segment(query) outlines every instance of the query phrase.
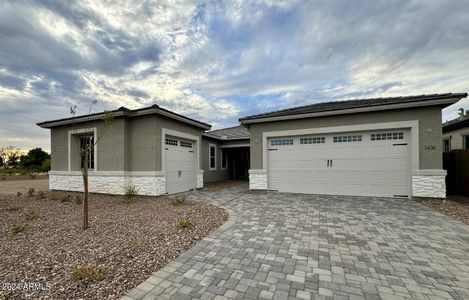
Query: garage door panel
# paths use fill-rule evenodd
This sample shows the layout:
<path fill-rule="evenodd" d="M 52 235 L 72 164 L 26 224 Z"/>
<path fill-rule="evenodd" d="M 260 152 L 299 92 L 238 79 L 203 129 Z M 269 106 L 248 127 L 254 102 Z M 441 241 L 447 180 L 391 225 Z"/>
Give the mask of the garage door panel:
<path fill-rule="evenodd" d="M 409 162 L 407 145 L 392 146 L 396 143 L 408 143 L 404 140 L 386 140 L 372 141 L 369 133 L 352 133 L 363 137 L 361 141 L 333 143 L 334 134 L 325 135 L 325 143 L 310 145 L 299 144 L 299 138 L 293 138 L 293 145 L 284 145 L 276 147 L 277 151 L 268 151 L 268 173 L 269 189 L 278 190 L 282 192 L 309 193 L 345 195 L 390 196 L 408 194 L 408 182 L 409 178 L 408 171 Z M 332 160 L 332 167 L 327 165 L 328 160 Z"/>
<path fill-rule="evenodd" d="M 177 145 L 166 145 L 165 150 L 165 166 L 166 188 L 166 192 L 170 194 L 187 191 L 195 188 L 195 151 L 191 148 L 185 147 L 181 147 L 181 140 L 174 138 L 170 138 L 174 141 L 177 141 Z"/>

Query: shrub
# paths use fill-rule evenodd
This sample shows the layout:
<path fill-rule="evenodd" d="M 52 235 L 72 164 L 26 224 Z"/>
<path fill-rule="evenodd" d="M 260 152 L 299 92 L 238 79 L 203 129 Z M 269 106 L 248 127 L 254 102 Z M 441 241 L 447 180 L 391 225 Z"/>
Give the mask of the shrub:
<path fill-rule="evenodd" d="M 39 215 L 34 211 L 30 211 L 26 213 L 25 214 L 24 216 L 27 221 L 33 221 L 37 219 L 38 219 Z"/>
<path fill-rule="evenodd" d="M 82 204 L 82 198 L 78 195 L 76 195 L 75 198 L 75 203 L 78 204 Z"/>
<path fill-rule="evenodd" d="M 192 221 L 188 218 L 183 218 L 179 220 L 178 226 L 182 228 L 189 228 L 193 226 Z"/>
<path fill-rule="evenodd" d="M 31 187 L 30 187 L 27 192 L 27 194 L 29 197 L 33 197 L 35 194 L 35 189 Z"/>
<path fill-rule="evenodd" d="M 45 160 L 44 160 L 41 165 L 41 171 L 43 172 L 47 172 L 51 170 L 51 160 L 50 158 Z"/>
<path fill-rule="evenodd" d="M 83 280 L 100 281 L 104 280 L 107 274 L 107 272 L 104 268 L 91 266 L 76 266 L 72 272 L 72 277 L 76 280 Z"/>
<path fill-rule="evenodd" d="M 203 205 L 201 205 L 203 204 L 199 202 L 198 204 L 197 202 L 196 212 L 200 214 L 203 213 L 204 209 Z"/>
<path fill-rule="evenodd" d="M 26 229 L 26 226 L 22 224 L 14 224 L 11 229 L 11 230 L 14 236 L 15 235 L 16 235 L 22 232 Z"/>
<path fill-rule="evenodd" d="M 179 196 L 172 197 L 171 200 L 171 204 L 175 206 L 186 205 L 187 203 L 187 199 L 186 195 L 177 195 Z"/>
<path fill-rule="evenodd" d="M 131 202 L 132 198 L 133 198 L 137 195 L 138 191 L 137 190 L 134 186 L 131 185 L 125 188 L 124 198 L 127 203 Z"/>
<path fill-rule="evenodd" d="M 37 170 L 29 170 L 28 172 L 28 176 L 29 175 L 31 179 L 35 179 L 35 177 L 39 174 L 35 171 Z"/>
<path fill-rule="evenodd" d="M 38 191 L 37 195 L 37 199 L 45 199 L 46 197 L 45 192 L 43 191 Z"/>
<path fill-rule="evenodd" d="M 143 248 L 145 244 L 145 240 L 141 239 L 136 239 L 134 242 L 135 246 L 138 248 Z"/>
<path fill-rule="evenodd" d="M 53 192 L 52 191 L 49 195 L 49 199 L 52 200 L 58 200 L 57 194 Z"/>
<path fill-rule="evenodd" d="M 61 198 L 61 202 L 63 203 L 67 203 L 70 202 L 71 198 L 70 200 L 70 195 L 65 195 Z"/>
<path fill-rule="evenodd" d="M 21 192 L 17 192 L 16 196 L 19 197 L 21 197 L 23 194 Z"/>

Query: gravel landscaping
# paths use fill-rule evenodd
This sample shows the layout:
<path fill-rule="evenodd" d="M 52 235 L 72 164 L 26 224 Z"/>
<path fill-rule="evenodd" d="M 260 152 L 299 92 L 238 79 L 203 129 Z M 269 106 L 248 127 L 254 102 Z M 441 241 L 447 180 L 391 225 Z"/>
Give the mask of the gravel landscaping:
<path fill-rule="evenodd" d="M 122 196 L 90 195 L 90 228 L 84 232 L 81 228 L 82 214 L 82 206 L 76 197 L 79 193 L 46 192 L 43 200 L 36 190 L 34 197 L 10 195 L 0 195 L 0 254 L 2 258 L 0 273 L 2 288 L 7 284 L 30 283 L 42 284 L 47 289 L 42 291 L 32 291 L 18 290 L 11 292 L 0 291 L 0 298 L 61 299 L 65 298 L 100 299 L 115 299 L 125 294 L 125 292 L 139 284 L 226 221 L 229 215 L 221 208 L 203 203 L 186 203 L 166 197 L 135 197 L 127 204 Z"/>
<path fill-rule="evenodd" d="M 439 212 L 459 220 L 464 223 L 469 225 L 469 198 L 460 196 L 448 196 L 447 200 L 435 199 L 425 199 L 419 200 L 419 202 Z"/>
<path fill-rule="evenodd" d="M 26 193 L 30 186 L 36 190 L 46 190 L 49 188 L 48 181 L 47 177 L 43 176 L 39 176 L 32 180 L 29 176 L 0 176 L 0 195 L 16 194 L 18 192 Z"/>

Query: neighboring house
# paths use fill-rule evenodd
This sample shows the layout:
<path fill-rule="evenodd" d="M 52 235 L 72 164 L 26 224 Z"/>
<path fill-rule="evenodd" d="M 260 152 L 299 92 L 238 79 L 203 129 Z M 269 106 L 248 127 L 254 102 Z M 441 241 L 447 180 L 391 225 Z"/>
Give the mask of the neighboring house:
<path fill-rule="evenodd" d="M 202 183 L 230 179 L 247 179 L 249 174 L 250 189 L 275 190 L 282 192 L 397 197 L 445 197 L 445 172 L 442 168 L 441 142 L 442 138 L 441 109 L 456 102 L 468 94 L 448 94 L 338 101 L 304 106 L 241 118 L 241 126 L 206 132 L 211 126 L 156 106 L 134 110 L 122 108 L 111 112 L 117 120 L 105 133 L 90 157 L 90 191 L 95 192 L 122 194 L 128 185 L 136 186 L 139 194 L 152 195 L 170 194 L 202 187 Z M 50 188 L 60 190 L 82 190 L 82 183 L 77 145 L 86 143 L 88 139 L 96 137 L 102 126 L 103 113 L 39 123 L 41 127 L 51 129 L 52 170 L 50 174 Z"/>
<path fill-rule="evenodd" d="M 247 126 L 251 136 L 251 152 L 250 189 L 276 190 L 282 192 L 346 195 L 383 196 L 388 197 L 445 197 L 445 179 L 446 171 L 442 169 L 442 136 L 441 109 L 454 103 L 468 95 L 453 93 L 403 97 L 366 99 L 322 103 L 250 116 L 240 119 L 242 125 Z"/>
<path fill-rule="evenodd" d="M 452 150 L 461 149 L 469 149 L 469 115 L 462 113 L 460 117 L 456 119 L 443 123 L 443 151 L 448 152 Z"/>

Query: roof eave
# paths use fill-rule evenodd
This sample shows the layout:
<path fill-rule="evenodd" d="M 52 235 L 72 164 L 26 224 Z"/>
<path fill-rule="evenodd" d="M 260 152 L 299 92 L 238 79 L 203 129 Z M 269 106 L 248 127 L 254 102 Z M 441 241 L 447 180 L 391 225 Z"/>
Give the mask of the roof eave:
<path fill-rule="evenodd" d="M 406 108 L 437 106 L 445 107 L 457 102 L 465 96 L 458 96 L 456 97 L 447 98 L 439 99 L 434 99 L 423 101 L 419 101 L 403 103 L 381 105 L 362 107 L 346 109 L 318 112 L 278 116 L 255 118 L 243 118 L 239 119 L 242 125 L 246 125 L 250 124 L 278 121 L 297 119 L 318 117 L 339 115 L 348 114 L 367 112 L 390 110 Z"/>
<path fill-rule="evenodd" d="M 465 119 L 455 123 L 444 125 L 443 124 L 442 131 L 444 133 L 445 133 L 460 129 L 469 127 L 469 119 Z"/>
<path fill-rule="evenodd" d="M 190 119 L 180 115 L 161 108 L 153 108 L 143 109 L 128 112 L 126 111 L 111 111 L 113 117 L 119 117 L 124 116 L 133 117 L 152 114 L 157 114 L 165 116 L 169 118 L 177 120 L 181 122 L 186 123 L 205 130 L 209 130 L 212 125 Z M 75 118 L 71 118 L 60 120 L 42 122 L 36 124 L 42 128 L 48 128 L 48 129 L 59 126 L 85 122 L 90 121 L 102 120 L 104 116 L 104 113 L 101 113 L 93 115 L 88 115 L 80 116 Z"/>
<path fill-rule="evenodd" d="M 217 136 L 210 135 L 206 133 L 203 133 L 203 136 L 206 137 L 214 139 L 221 141 L 225 141 L 242 140 L 246 140 L 250 139 L 250 136 L 246 137 L 241 137 L 227 138 L 215 137 Z"/>

